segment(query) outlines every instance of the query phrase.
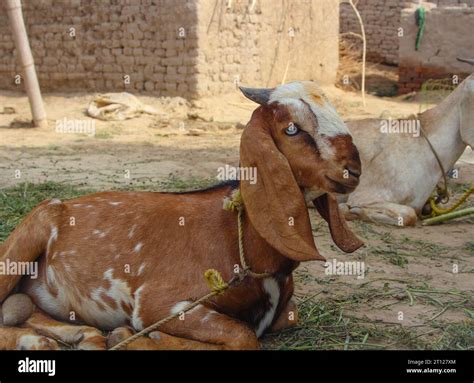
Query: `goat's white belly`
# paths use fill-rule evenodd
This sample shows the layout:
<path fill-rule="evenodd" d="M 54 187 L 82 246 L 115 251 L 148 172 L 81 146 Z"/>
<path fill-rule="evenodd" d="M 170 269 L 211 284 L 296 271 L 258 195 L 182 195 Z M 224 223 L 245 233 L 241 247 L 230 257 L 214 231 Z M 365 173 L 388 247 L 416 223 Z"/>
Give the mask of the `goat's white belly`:
<path fill-rule="evenodd" d="M 132 310 L 135 305 L 135 300 L 131 293 L 126 281 L 114 279 L 105 272 L 104 277 L 109 278 L 110 288 L 106 289 L 102 287 L 96 288 L 84 288 L 78 289 L 74 280 L 67 275 L 57 272 L 49 265 L 45 275 L 41 275 L 29 285 L 27 292 L 34 300 L 39 307 L 47 313 L 59 319 L 67 321 L 80 320 L 90 325 L 104 329 L 113 329 L 127 324 L 130 320 L 130 315 L 125 311 L 124 306 L 129 306 Z M 57 292 L 57 296 L 52 294 L 48 287 Z"/>

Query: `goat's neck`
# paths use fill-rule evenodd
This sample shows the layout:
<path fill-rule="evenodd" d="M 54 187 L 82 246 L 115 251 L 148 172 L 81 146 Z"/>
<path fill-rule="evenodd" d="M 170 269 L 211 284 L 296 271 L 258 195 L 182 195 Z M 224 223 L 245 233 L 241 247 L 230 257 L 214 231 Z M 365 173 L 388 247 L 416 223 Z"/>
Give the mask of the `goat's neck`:
<path fill-rule="evenodd" d="M 424 113 L 420 117 L 422 127 L 440 159 L 445 171 L 451 169 L 467 147 L 460 135 L 460 113 L 459 108 L 460 102 L 459 98 L 460 94 L 457 94 L 453 94 L 436 107 Z"/>
<path fill-rule="evenodd" d="M 268 244 L 259 234 L 247 218 L 243 222 L 245 259 L 251 270 L 257 273 L 269 273 L 277 277 L 281 277 L 288 276 L 297 267 L 299 263 L 286 258 Z"/>

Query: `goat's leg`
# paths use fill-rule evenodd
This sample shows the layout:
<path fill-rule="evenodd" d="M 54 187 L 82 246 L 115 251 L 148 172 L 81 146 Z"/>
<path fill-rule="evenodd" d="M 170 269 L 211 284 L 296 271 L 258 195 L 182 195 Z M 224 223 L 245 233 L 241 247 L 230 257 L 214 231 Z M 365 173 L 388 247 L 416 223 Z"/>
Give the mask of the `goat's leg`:
<path fill-rule="evenodd" d="M 230 350 L 259 349 L 259 343 L 255 332 L 245 324 L 226 315 L 217 312 L 202 305 L 200 305 L 184 314 L 180 318 L 176 318 L 161 327 L 155 336 L 155 341 L 159 343 L 163 341 L 163 348 L 178 349 L 197 349 Z M 140 317 L 145 318 L 150 317 L 146 310 L 150 305 L 143 304 L 143 308 L 140 313 Z"/>
<path fill-rule="evenodd" d="M 415 226 L 417 219 L 417 215 L 415 211 L 412 207 L 389 202 L 379 202 L 361 206 L 352 206 L 349 204 L 340 204 L 340 207 L 346 219 L 351 220 L 359 219 L 365 221 L 391 225 L 398 226 Z"/>
<path fill-rule="evenodd" d="M 283 309 L 280 314 L 271 327 L 269 331 L 272 332 L 277 332 L 287 328 L 293 327 L 297 325 L 298 321 L 298 311 L 296 303 L 292 300 L 289 300 L 286 305 Z"/>
<path fill-rule="evenodd" d="M 143 336 L 126 345 L 120 349 L 127 350 L 215 350 L 218 346 L 211 344 L 178 337 L 167 334 L 160 331 L 153 331 L 147 336 Z M 107 339 L 107 347 L 111 348 L 126 339 L 132 336 L 135 332 L 131 329 L 127 327 L 120 327 L 110 333 Z M 219 349 L 224 348 L 219 346 Z"/>
<path fill-rule="evenodd" d="M 64 205 L 58 200 L 47 200 L 38 205 L 17 227 L 0 247 L 0 261 L 6 262 L 6 260 L 18 262 L 34 262 L 41 254 L 47 250 L 48 242 L 55 240 L 58 232 L 58 224 L 60 216 L 63 211 Z M 21 275 L 4 275 L 0 276 L 0 303 L 6 298 L 21 278 Z"/>
<path fill-rule="evenodd" d="M 281 303 L 283 308 L 279 312 L 279 313 L 269 331 L 271 332 L 275 332 L 283 330 L 283 329 L 295 326 L 298 322 L 298 312 L 296 303 L 292 299 L 294 288 L 293 275 L 290 275 L 287 279 L 284 286 L 281 290 L 282 297 L 281 298 Z"/>
<path fill-rule="evenodd" d="M 46 314 L 38 309 L 32 315 L 25 323 L 23 326 L 33 329 L 42 334 L 59 340 L 65 343 L 73 345 L 78 349 L 87 350 L 106 350 L 106 339 L 98 329 L 88 326 L 74 325 L 58 321 L 50 317 Z"/>
<path fill-rule="evenodd" d="M 54 340 L 39 334 L 32 329 L 27 328 L 7 327 L 0 327 L 0 350 L 55 350 L 60 348 Z"/>

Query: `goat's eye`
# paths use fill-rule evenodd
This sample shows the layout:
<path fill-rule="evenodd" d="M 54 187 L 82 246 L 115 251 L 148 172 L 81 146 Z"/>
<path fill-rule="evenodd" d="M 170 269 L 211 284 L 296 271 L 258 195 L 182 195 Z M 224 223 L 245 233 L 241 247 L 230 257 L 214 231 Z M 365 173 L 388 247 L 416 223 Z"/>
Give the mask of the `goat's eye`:
<path fill-rule="evenodd" d="M 298 134 L 299 130 L 300 130 L 298 125 L 292 122 L 291 121 L 289 125 L 285 130 L 285 134 L 289 136 L 293 136 L 297 134 Z"/>

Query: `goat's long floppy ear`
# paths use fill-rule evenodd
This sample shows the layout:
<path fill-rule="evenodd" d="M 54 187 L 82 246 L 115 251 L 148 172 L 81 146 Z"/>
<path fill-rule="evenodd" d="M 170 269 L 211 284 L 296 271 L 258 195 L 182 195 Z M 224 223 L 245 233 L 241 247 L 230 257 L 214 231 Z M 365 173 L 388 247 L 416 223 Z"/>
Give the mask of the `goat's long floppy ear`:
<path fill-rule="evenodd" d="M 460 108 L 461 118 L 460 129 L 460 133 L 462 140 L 474 150 L 474 77 L 471 75 L 466 81 L 466 94 L 461 102 Z"/>
<path fill-rule="evenodd" d="M 328 223 L 331 235 L 336 245 L 345 252 L 349 253 L 353 252 L 359 248 L 364 244 L 349 228 L 342 214 L 339 209 L 338 201 L 335 197 L 326 193 L 312 201 L 319 213 Z"/>
<path fill-rule="evenodd" d="M 260 235 L 275 249 L 286 257 L 296 261 L 319 260 L 325 260 L 316 249 L 313 238 L 310 220 L 303 195 L 297 184 L 286 157 L 279 151 L 274 142 L 270 132 L 270 127 L 264 123 L 262 116 L 262 108 L 258 108 L 254 113 L 250 122 L 244 130 L 241 140 L 241 167 L 256 167 L 257 173 L 256 182 L 252 183 L 247 180 L 241 180 L 240 184 L 245 210 L 252 224 Z"/>

